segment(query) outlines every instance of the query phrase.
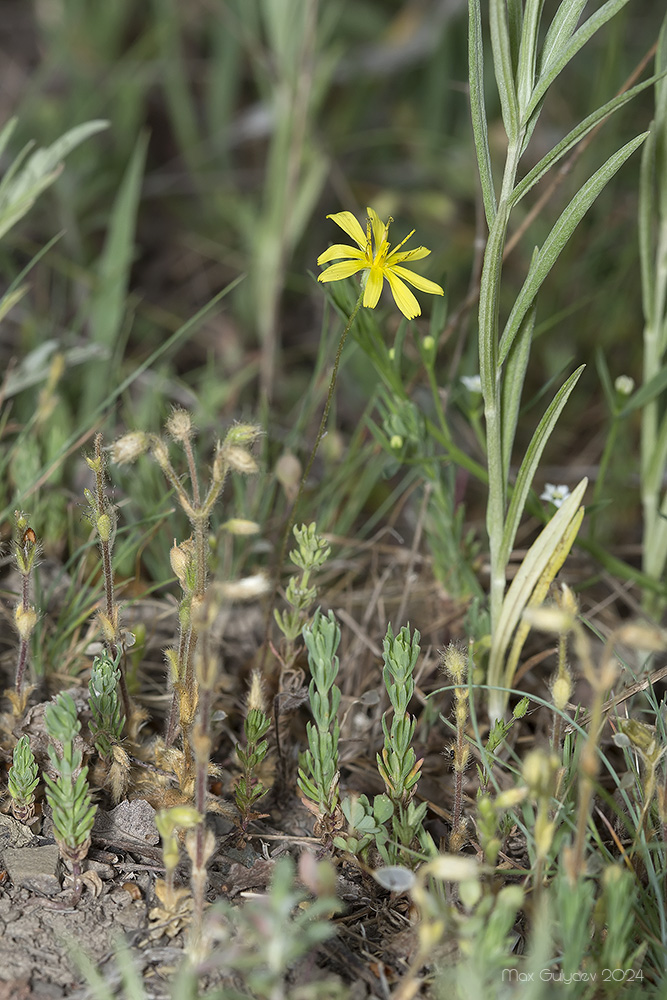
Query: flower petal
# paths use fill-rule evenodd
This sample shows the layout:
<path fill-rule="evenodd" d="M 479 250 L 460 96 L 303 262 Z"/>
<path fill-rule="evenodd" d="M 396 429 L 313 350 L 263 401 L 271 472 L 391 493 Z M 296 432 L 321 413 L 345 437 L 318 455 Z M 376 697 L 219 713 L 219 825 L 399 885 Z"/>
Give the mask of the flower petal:
<path fill-rule="evenodd" d="M 319 275 L 318 281 L 323 282 L 335 281 L 344 279 L 356 273 L 364 268 L 365 260 L 361 261 L 353 261 L 341 262 L 333 265 Z"/>
<path fill-rule="evenodd" d="M 360 224 L 354 215 L 348 211 L 328 215 L 327 218 L 332 220 L 350 236 L 358 245 L 361 249 L 365 251 L 367 242 L 366 235 Z"/>
<path fill-rule="evenodd" d="M 430 254 L 432 252 L 427 248 L 422 246 L 409 251 L 398 252 L 398 247 L 388 255 L 387 262 L 391 265 L 401 263 L 405 261 L 422 259 Z"/>
<path fill-rule="evenodd" d="M 392 266 L 387 269 L 387 275 L 391 272 L 399 276 L 420 290 L 431 294 L 444 295 L 444 291 L 440 285 L 413 272 L 401 266 Z"/>
<path fill-rule="evenodd" d="M 375 211 L 370 207 L 366 209 L 371 223 L 374 245 L 374 249 L 376 256 L 383 243 L 387 239 L 389 223 L 383 223 Z"/>
<path fill-rule="evenodd" d="M 394 269 L 385 269 L 385 275 L 390 285 L 393 296 L 400 311 L 405 315 L 407 319 L 412 319 L 421 314 L 421 308 L 416 298 L 404 283 L 396 275 Z"/>
<path fill-rule="evenodd" d="M 366 260 L 365 253 L 355 247 L 352 247 L 346 244 L 333 244 L 317 258 L 317 264 L 322 264 L 331 260 L 343 258 L 343 259 Z"/>
<path fill-rule="evenodd" d="M 364 292 L 363 306 L 374 309 L 378 302 L 383 285 L 383 272 L 381 268 L 375 267 L 371 267 Z"/>

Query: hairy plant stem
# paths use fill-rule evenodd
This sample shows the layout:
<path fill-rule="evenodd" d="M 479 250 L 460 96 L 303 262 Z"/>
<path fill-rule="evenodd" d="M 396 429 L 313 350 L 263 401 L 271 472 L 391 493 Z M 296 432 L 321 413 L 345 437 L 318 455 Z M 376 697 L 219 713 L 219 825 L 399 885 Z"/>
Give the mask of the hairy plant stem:
<path fill-rule="evenodd" d="M 21 636 L 20 641 L 15 684 L 16 692 L 20 697 L 28 657 L 29 647 L 29 638 Z M 27 614 L 30 606 L 29 601 L 30 579 L 29 574 L 21 574 L 21 608 L 24 615 Z"/>
<path fill-rule="evenodd" d="M 119 641 L 118 628 L 118 610 L 116 605 L 112 561 L 112 540 L 99 535 L 102 560 L 103 578 L 106 606 L 106 616 L 116 632 L 115 638 Z M 104 470 L 105 466 L 102 448 L 103 435 L 99 433 L 95 435 L 94 444 L 95 459 L 92 467 L 94 474 L 97 512 L 101 515 L 109 510 L 109 501 L 105 491 Z M 131 701 L 126 681 L 124 659 L 118 656 L 118 642 L 107 640 L 106 643 L 110 658 L 118 663 L 120 674 L 119 685 L 125 719 L 131 718 Z"/>

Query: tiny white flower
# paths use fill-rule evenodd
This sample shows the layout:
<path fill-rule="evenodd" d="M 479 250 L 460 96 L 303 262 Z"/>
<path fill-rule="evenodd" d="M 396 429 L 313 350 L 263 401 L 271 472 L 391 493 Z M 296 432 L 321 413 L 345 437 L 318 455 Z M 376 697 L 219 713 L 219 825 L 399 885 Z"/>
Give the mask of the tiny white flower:
<path fill-rule="evenodd" d="M 540 498 L 552 503 L 556 508 L 560 508 L 562 504 L 570 495 L 570 490 L 568 486 L 563 484 L 557 485 L 546 483 L 545 488 Z"/>
<path fill-rule="evenodd" d="M 481 379 L 481 375 L 473 375 L 471 376 L 461 376 L 460 381 L 469 392 L 474 393 L 482 393 Z"/>
<path fill-rule="evenodd" d="M 636 383 L 632 377 L 625 375 L 619 375 L 614 382 L 614 387 L 619 394 L 623 396 L 629 396 L 633 391 Z"/>

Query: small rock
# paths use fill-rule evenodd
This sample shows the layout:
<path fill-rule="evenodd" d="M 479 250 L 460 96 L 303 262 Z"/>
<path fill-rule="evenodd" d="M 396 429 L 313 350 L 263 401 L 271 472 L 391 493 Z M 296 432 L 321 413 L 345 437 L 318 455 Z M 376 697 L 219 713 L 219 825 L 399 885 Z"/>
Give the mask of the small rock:
<path fill-rule="evenodd" d="M 22 848 L 33 842 L 35 838 L 30 828 L 19 822 L 11 816 L 0 813 L 0 853 L 4 853 L 7 848 Z"/>
<path fill-rule="evenodd" d="M 99 808 L 95 818 L 94 833 L 110 839 L 134 839 L 146 844 L 154 845 L 158 844 L 160 839 L 155 824 L 155 809 L 144 799 L 136 799 L 129 801 L 124 801 L 107 813 Z"/>
<path fill-rule="evenodd" d="M 56 876 L 56 871 L 59 858 L 59 851 L 55 844 L 41 847 L 14 849 L 4 849 L 2 853 L 4 863 L 14 886 L 22 886 L 30 890 L 38 891 L 46 895 L 54 895 L 61 891 L 60 881 Z"/>

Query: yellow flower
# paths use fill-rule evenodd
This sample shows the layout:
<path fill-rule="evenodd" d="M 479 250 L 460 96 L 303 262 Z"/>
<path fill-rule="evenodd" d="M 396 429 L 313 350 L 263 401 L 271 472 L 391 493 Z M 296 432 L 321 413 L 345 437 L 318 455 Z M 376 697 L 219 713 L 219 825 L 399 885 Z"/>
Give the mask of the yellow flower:
<path fill-rule="evenodd" d="M 338 259 L 342 261 L 331 266 L 319 276 L 318 280 L 322 282 L 341 280 L 363 270 L 365 283 L 363 303 L 365 307 L 374 308 L 377 304 L 386 277 L 397 305 L 407 319 L 412 319 L 421 314 L 421 308 L 416 298 L 406 285 L 405 280 L 421 291 L 432 294 L 443 295 L 443 289 L 437 284 L 414 273 L 401 265 L 407 261 L 420 260 L 432 252 L 424 247 L 399 252 L 400 248 L 413 235 L 414 230 L 391 251 L 388 239 L 388 232 L 391 218 L 384 224 L 373 209 L 368 208 L 367 228 L 365 233 L 354 215 L 347 211 L 327 216 L 345 231 L 357 244 L 359 249 L 343 244 L 334 244 L 318 257 L 317 261 L 319 265 Z"/>

